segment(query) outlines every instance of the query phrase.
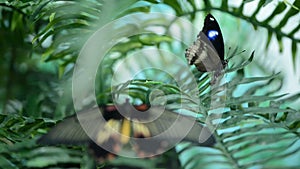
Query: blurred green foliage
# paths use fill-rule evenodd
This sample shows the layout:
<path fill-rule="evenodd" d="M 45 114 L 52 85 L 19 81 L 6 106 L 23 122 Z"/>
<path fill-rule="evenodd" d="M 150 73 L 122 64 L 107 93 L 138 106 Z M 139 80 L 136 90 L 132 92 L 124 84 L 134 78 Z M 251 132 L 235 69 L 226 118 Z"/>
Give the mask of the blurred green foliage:
<path fill-rule="evenodd" d="M 273 13 L 266 20 L 258 21 L 255 16 L 264 6 L 269 5 L 270 1 L 260 0 L 252 16 L 243 15 L 243 10 L 250 1 L 245 1 L 237 7 L 230 6 L 227 0 L 219 2 L 207 0 L 203 1 L 189 0 L 185 1 L 175 0 L 146 0 L 142 1 L 132 0 L 115 0 L 105 1 L 101 0 L 73 1 L 65 0 L 61 1 L 49 0 L 13 0 L 7 1 L 1 0 L 0 5 L 0 112 L 0 168 L 91 168 L 95 166 L 84 145 L 76 147 L 65 146 L 49 147 L 38 145 L 34 141 L 65 117 L 74 114 L 71 93 L 71 78 L 74 65 L 81 48 L 89 37 L 100 27 L 113 20 L 129 14 L 140 12 L 145 13 L 153 11 L 166 11 L 193 21 L 206 12 L 218 11 L 247 21 L 256 28 L 266 28 L 267 48 L 272 37 L 276 37 L 281 50 L 286 45 L 281 43 L 284 37 L 291 41 L 292 56 L 295 60 L 300 40 L 295 35 L 299 29 L 300 24 L 288 32 L 283 32 L 282 28 L 292 16 L 296 16 L 299 12 L 300 4 L 297 0 L 290 4 L 285 1 L 278 3 Z M 227 81 L 216 88 L 211 88 L 208 74 L 194 71 L 195 75 L 198 79 L 199 96 L 203 103 L 201 111 L 204 115 L 198 121 L 204 121 L 203 117 L 210 117 L 212 121 L 216 120 L 208 105 L 212 95 L 220 95 L 220 100 L 225 102 L 222 113 L 222 118 L 217 122 L 220 127 L 214 134 L 217 140 L 217 146 L 208 148 L 183 143 L 163 155 L 150 160 L 146 159 L 128 159 L 121 157 L 115 160 L 101 164 L 97 164 L 97 168 L 192 168 L 300 168 L 300 146 L 299 136 L 300 117 L 299 110 L 291 108 L 288 103 L 294 103 L 299 97 L 299 93 L 294 93 L 289 97 L 276 96 L 276 92 L 281 86 L 281 78 L 277 74 L 264 77 L 247 77 L 243 71 L 253 58 L 236 60 L 234 56 L 230 61 L 226 74 Z M 104 104 L 111 101 L 111 97 L 105 94 L 111 91 L 109 79 L 112 79 L 115 64 L 123 59 L 134 50 L 150 47 L 169 49 L 183 56 L 184 45 L 175 46 L 171 37 L 154 34 L 129 37 L 126 41 L 115 46 L 110 52 L 118 53 L 117 57 L 110 57 L 102 63 L 102 69 L 98 71 L 97 88 L 98 104 Z M 133 81 L 115 87 L 118 89 L 127 90 L 131 89 L 131 96 L 145 102 L 148 90 L 159 88 L 167 94 L 176 94 L 176 85 L 171 78 L 166 78 L 156 83 L 152 82 L 147 84 L 142 81 Z M 286 12 L 277 26 L 273 26 L 268 23 L 284 11 Z M 169 107 L 175 109 L 177 101 L 172 95 Z M 159 76 L 159 72 L 151 72 L 149 76 L 166 77 Z M 145 21 L 145 26 L 152 26 L 157 24 Z M 142 59 L 137 63 L 147 62 Z M 183 28 L 182 33 L 188 34 Z M 226 93 L 221 91 L 226 87 Z M 162 27 L 168 31 L 169 27 Z"/>

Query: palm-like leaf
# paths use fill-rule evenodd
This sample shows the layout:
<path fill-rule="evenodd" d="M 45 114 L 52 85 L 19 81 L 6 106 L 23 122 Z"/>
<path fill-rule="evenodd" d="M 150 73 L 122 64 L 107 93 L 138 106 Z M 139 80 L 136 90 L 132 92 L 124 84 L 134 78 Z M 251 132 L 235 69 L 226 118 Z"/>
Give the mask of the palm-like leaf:
<path fill-rule="evenodd" d="M 264 8 L 265 6 L 270 5 L 271 1 L 265 0 L 259 0 L 254 10 L 250 16 L 244 14 L 244 10 L 250 1 L 242 1 L 239 5 L 235 6 L 229 5 L 228 0 L 224 0 L 221 4 L 217 1 L 204 0 L 204 6 L 198 6 L 194 0 L 188 0 L 188 4 L 180 5 L 181 9 L 186 9 L 186 11 L 180 10 L 176 10 L 178 4 L 174 3 L 165 3 L 172 7 L 176 12 L 176 14 L 180 16 L 190 14 L 193 19 L 195 15 L 195 11 L 203 11 L 218 10 L 249 22 L 251 24 L 256 28 L 264 28 L 268 31 L 266 47 L 267 49 L 273 36 L 275 36 L 277 40 L 279 46 L 279 50 L 282 51 L 284 46 L 282 42 L 282 38 L 287 38 L 291 40 L 292 44 L 291 49 L 293 56 L 293 61 L 295 62 L 297 50 L 297 45 L 299 45 L 300 40 L 299 35 L 297 38 L 296 34 L 299 33 L 300 28 L 299 19 L 300 3 L 299 1 L 295 1 L 291 4 L 286 1 L 274 3 L 271 4 L 276 5 L 273 10 L 271 14 L 263 20 L 258 20 L 257 17 L 258 13 L 267 11 Z M 284 27 L 288 25 L 288 21 L 292 18 L 296 18 L 296 25 L 292 29 L 287 32 L 282 29 Z M 281 15 L 285 15 L 279 22 L 276 17 Z M 276 21 L 276 24 L 272 23 L 272 21 Z"/>
<path fill-rule="evenodd" d="M 219 97 L 226 98 L 225 103 L 224 110 L 214 112 L 211 109 L 205 110 L 208 112 L 212 111 L 208 116 L 212 118 L 216 125 L 218 126 L 215 135 L 219 141 L 213 150 L 212 148 L 195 147 L 183 144 L 176 148 L 180 154 L 180 159 L 184 168 L 249 168 L 253 167 L 264 168 L 298 168 L 300 162 L 293 160 L 299 158 L 299 129 L 294 124 L 298 124 L 298 120 L 294 119 L 292 124 L 284 120 L 288 116 L 299 116 L 299 111 L 288 108 L 284 108 L 277 99 L 283 96 L 276 96 L 262 95 L 258 92 L 264 85 L 273 86 L 269 82 L 273 81 L 278 75 L 268 77 L 254 78 L 243 78 L 238 73 L 231 82 L 226 83 L 222 86 L 225 91 L 224 95 Z M 237 91 L 239 86 L 256 83 L 260 81 L 264 83 L 255 86 L 249 87 L 248 90 L 237 96 L 234 92 Z M 272 93 L 277 90 L 272 90 Z"/>
<path fill-rule="evenodd" d="M 176 160 L 178 154 L 182 168 L 289 168 L 298 168 L 300 155 L 299 130 L 299 111 L 288 107 L 286 103 L 293 102 L 299 98 L 299 94 L 289 97 L 276 96 L 276 90 L 281 87 L 281 80 L 276 74 L 268 77 L 246 77 L 243 72 L 244 67 L 251 63 L 253 56 L 243 62 L 235 62 L 235 58 L 229 59 L 230 67 L 226 69 L 224 77 L 225 81 L 217 86 L 211 87 L 208 74 L 195 73 L 198 81 L 199 97 L 201 101 L 200 110 L 190 109 L 190 115 L 199 116 L 199 121 L 208 123 L 211 127 L 218 126 L 214 134 L 217 140 L 217 145 L 212 148 L 205 148 L 183 143 L 176 147 L 177 154 L 171 153 L 172 159 Z M 260 0 L 251 16 L 244 15 L 243 11 L 251 1 L 245 1 L 236 7 L 232 7 L 227 0 L 217 6 L 215 2 L 207 1 L 200 3 L 194 0 L 180 1 L 167 0 L 163 1 L 147 0 L 137 3 L 133 0 L 120 2 L 112 1 L 52 1 L 44 1 L 34 2 L 30 1 L 14 3 L 10 2 L 1 5 L 10 7 L 21 13 L 25 13 L 31 9 L 25 8 L 33 4 L 33 15 L 28 18 L 34 21 L 32 25 L 36 32 L 34 41 L 37 52 L 44 51 L 43 59 L 47 61 L 58 61 L 60 65 L 60 77 L 65 71 L 66 66 L 75 62 L 80 49 L 88 38 L 92 34 L 99 28 L 114 19 L 136 12 L 148 12 L 162 4 L 169 7 L 178 16 L 190 16 L 191 20 L 195 19 L 197 12 L 217 10 L 247 21 L 257 28 L 264 28 L 268 31 L 267 40 L 268 38 L 267 48 L 272 37 L 275 36 L 282 51 L 282 38 L 291 39 L 293 56 L 295 61 L 299 39 L 296 35 L 299 29 L 299 24 L 287 33 L 282 30 L 291 17 L 299 17 L 299 0 L 290 5 L 285 2 L 278 2 L 272 14 L 263 21 L 257 20 L 256 15 L 271 1 L 265 0 Z M 34 140 L 24 140 L 24 138 L 30 139 L 55 123 L 44 118 L 26 118 L 21 115 L 5 115 L 0 116 L 1 133 L 0 142 L 0 166 L 8 166 L 13 168 L 48 167 L 56 166 L 63 167 L 70 165 L 76 167 L 91 167 L 86 154 L 81 161 L 83 147 L 39 147 L 34 144 Z M 112 57 L 105 60 L 102 65 L 106 69 L 99 72 L 99 92 L 98 99 L 100 103 L 107 103 L 111 98 L 105 94 L 111 90 L 107 79 L 111 79 L 114 71 L 113 67 L 119 61 L 125 58 L 133 50 L 150 46 L 159 47 L 165 47 L 182 55 L 186 46 L 182 45 L 174 47 L 172 38 L 155 34 L 131 36 L 125 41 L 116 45 L 110 52 L 119 52 L 118 57 Z M 171 78 L 167 78 L 159 73 L 149 72 L 150 76 L 164 77 L 163 81 L 149 81 L 137 80 L 116 86 L 116 94 L 121 94 L 125 91 L 129 91 L 130 96 L 140 101 L 147 102 L 147 92 L 153 89 L 159 89 L 165 92 L 165 96 L 169 101 L 168 108 L 175 110 L 179 108 L 178 103 L 191 104 L 189 97 L 181 98 L 182 93 Z M 171 161 L 151 160 L 138 160 L 133 164 L 128 164 L 127 158 L 121 158 L 108 164 L 113 167 L 127 165 L 138 167 L 168 165 Z M 160 26 L 168 33 L 172 23 L 168 27 L 162 17 L 150 20 L 145 20 L 142 27 Z M 278 14 L 284 14 L 278 25 L 273 25 L 269 22 L 274 20 Z M 193 39 L 184 30 L 181 35 Z M 138 63 L 143 64 L 148 61 L 141 58 Z M 212 102 L 216 104 L 212 107 L 210 106 Z"/>
<path fill-rule="evenodd" d="M 47 16 L 50 16 L 50 23 L 43 29 L 38 34 L 35 39 L 41 44 L 48 38 L 51 38 L 55 41 L 47 49 L 44 55 L 46 60 L 60 59 L 64 60 L 61 67 L 62 74 L 65 66 L 69 63 L 74 62 L 80 48 L 88 37 L 98 28 L 112 20 L 124 15 L 136 12 L 149 12 L 151 8 L 151 3 L 154 7 L 158 2 L 149 0 L 147 5 L 147 3 L 138 6 L 132 5 L 137 1 L 127 1 L 122 3 L 118 3 L 105 1 L 87 1 L 84 3 L 77 1 L 72 2 L 68 1 L 49 2 L 49 5 L 38 10 L 34 16 L 37 19 Z M 282 52 L 284 45 L 281 40 L 286 37 L 292 41 L 291 50 L 293 54 L 293 59 L 295 63 L 297 48 L 297 44 L 299 44 L 300 40 L 296 35 L 299 31 L 300 23 L 288 32 L 281 29 L 287 25 L 290 18 L 299 18 L 299 1 L 295 1 L 292 5 L 285 2 L 278 2 L 277 5 L 271 14 L 265 19 L 261 21 L 256 18 L 257 14 L 264 11 L 264 7 L 271 1 L 260 0 L 255 8 L 254 12 L 249 16 L 244 14 L 243 11 L 246 5 L 250 1 L 246 1 L 235 7 L 229 5 L 228 1 L 223 1 L 218 8 L 215 4 L 217 2 L 203 1 L 206 3 L 200 5 L 192 0 L 190 0 L 184 4 L 177 1 L 164 1 L 164 4 L 169 6 L 173 9 L 177 16 L 191 16 L 191 19 L 195 18 L 195 12 L 200 11 L 218 10 L 249 22 L 251 24 L 256 28 L 264 28 L 268 31 L 266 47 L 269 47 L 269 44 L 273 36 L 275 36 Z M 276 20 L 278 15 L 284 15 L 284 17 L 279 21 Z M 77 35 L 77 32 L 81 32 L 80 39 Z M 276 26 L 273 23 L 275 19 L 278 23 Z M 114 9 L 118 9 L 119 12 L 115 12 Z M 133 44 L 136 48 L 137 44 Z"/>

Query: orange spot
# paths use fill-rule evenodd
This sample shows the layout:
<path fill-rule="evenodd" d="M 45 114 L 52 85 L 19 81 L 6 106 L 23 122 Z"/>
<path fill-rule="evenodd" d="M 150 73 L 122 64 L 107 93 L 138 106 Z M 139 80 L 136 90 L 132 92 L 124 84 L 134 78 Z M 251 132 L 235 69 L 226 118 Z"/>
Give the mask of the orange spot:
<path fill-rule="evenodd" d="M 145 111 L 149 109 L 151 107 L 147 106 L 149 105 L 143 104 L 142 105 L 134 106 L 136 110 L 143 111 Z"/>

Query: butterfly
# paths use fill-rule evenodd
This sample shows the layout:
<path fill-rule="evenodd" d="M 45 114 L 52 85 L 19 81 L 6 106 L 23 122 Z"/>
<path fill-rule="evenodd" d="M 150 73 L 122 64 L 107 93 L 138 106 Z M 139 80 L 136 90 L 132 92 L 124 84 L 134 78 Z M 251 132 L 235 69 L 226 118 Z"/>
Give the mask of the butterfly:
<path fill-rule="evenodd" d="M 216 19 L 210 14 L 209 14 L 205 17 L 204 24 L 204 25 L 202 29 L 198 35 L 196 41 L 187 49 L 186 50 L 185 56 L 188 61 L 189 65 L 195 65 L 199 71 L 204 72 L 220 71 L 226 66 L 227 62 L 224 58 L 224 43 L 223 38 L 220 27 Z"/>
<path fill-rule="evenodd" d="M 93 108 L 77 113 L 77 116 L 72 116 L 65 119 L 52 128 L 47 134 L 42 136 L 37 142 L 44 145 L 56 145 L 60 144 L 73 145 L 77 145 L 88 144 L 90 153 L 95 157 L 96 161 L 101 162 L 112 159 L 120 153 L 132 152 L 136 153 L 136 157 L 148 157 L 163 153 L 167 149 L 171 147 L 169 140 L 175 140 L 182 137 L 186 140 L 201 146 L 214 146 L 215 140 L 208 128 L 196 121 L 196 123 L 194 118 L 170 111 L 164 109 L 160 106 L 150 106 L 145 104 L 132 106 L 132 105 L 128 103 L 117 105 L 105 105 Z M 154 137 L 169 129 L 171 125 L 173 129 L 168 134 L 150 141 L 149 138 Z M 188 133 L 184 133 L 183 127 L 189 124 L 193 124 Z M 99 114 L 97 113 L 97 109 L 101 110 L 103 119 L 99 118 Z M 164 112 L 157 118 L 155 117 L 160 112 Z M 173 125 L 177 118 L 178 125 Z M 89 130 L 90 136 L 85 132 Z M 155 116 L 154 120 L 148 121 L 149 119 L 153 119 Z M 83 130 L 82 125 L 86 126 Z M 81 118 L 80 122 L 78 118 Z"/>

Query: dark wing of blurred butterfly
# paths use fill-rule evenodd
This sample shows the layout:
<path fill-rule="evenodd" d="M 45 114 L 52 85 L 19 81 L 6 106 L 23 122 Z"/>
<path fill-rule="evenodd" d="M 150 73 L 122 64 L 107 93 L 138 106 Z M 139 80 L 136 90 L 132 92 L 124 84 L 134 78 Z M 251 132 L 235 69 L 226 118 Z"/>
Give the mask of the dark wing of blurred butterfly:
<path fill-rule="evenodd" d="M 204 24 L 202 31 L 198 34 L 197 39 L 186 51 L 185 55 L 187 60 L 190 65 L 195 65 L 199 71 L 204 72 L 219 71 L 223 69 L 226 65 L 227 60 L 226 62 L 224 59 L 224 46 L 223 37 L 221 31 L 221 30 L 217 21 L 211 14 L 208 14 L 205 19 Z"/>
<path fill-rule="evenodd" d="M 72 145 L 88 144 L 91 152 L 99 162 L 113 158 L 115 155 L 99 146 L 98 145 L 109 147 L 116 152 L 120 150 L 129 141 L 128 137 L 119 137 L 112 134 L 110 128 L 113 128 L 119 131 L 123 135 L 136 138 L 148 138 L 159 134 L 169 128 L 176 119 L 180 118 L 183 126 L 188 125 L 185 123 L 194 124 L 189 133 L 182 133 L 182 128 L 180 127 L 175 128 L 170 135 L 166 139 L 175 139 L 179 137 L 182 138 L 185 136 L 184 140 L 190 141 L 202 146 L 214 146 L 215 140 L 208 128 L 195 121 L 193 118 L 170 111 L 166 110 L 154 121 L 145 123 L 139 123 L 135 121 L 131 121 L 125 118 L 118 112 L 117 108 L 126 109 L 127 112 L 139 111 L 144 111 L 148 114 L 142 118 L 155 116 L 157 112 L 162 111 L 161 107 L 152 106 L 150 110 L 146 104 L 132 107 L 126 103 L 120 106 L 108 105 L 99 107 L 105 120 L 108 122 L 104 123 L 99 123 L 100 120 L 96 110 L 98 107 L 84 112 L 78 112 L 85 118 L 82 122 L 86 123 L 85 127 L 92 129 L 92 136 L 96 143 L 87 135 L 81 126 L 76 116 L 69 117 L 59 123 L 46 134 L 39 139 L 37 143 L 51 145 L 63 144 Z M 160 150 L 164 148 L 162 143 L 164 140 L 157 139 L 157 146 L 147 144 L 137 141 L 133 143 L 135 153 L 140 157 L 148 156 L 152 154 L 157 154 Z M 204 141 L 201 137 L 209 138 Z M 141 117 L 137 116 L 134 119 L 138 119 Z"/>

